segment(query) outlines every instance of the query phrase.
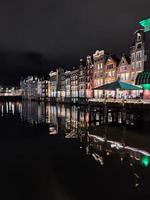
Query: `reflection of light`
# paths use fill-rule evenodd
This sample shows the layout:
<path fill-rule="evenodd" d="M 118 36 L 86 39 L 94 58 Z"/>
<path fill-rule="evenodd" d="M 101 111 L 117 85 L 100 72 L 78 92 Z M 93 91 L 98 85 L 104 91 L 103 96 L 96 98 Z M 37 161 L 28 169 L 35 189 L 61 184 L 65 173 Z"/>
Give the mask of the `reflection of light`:
<path fill-rule="evenodd" d="M 146 167 L 150 164 L 150 153 L 143 150 L 138 149 L 133 147 L 126 146 L 123 144 L 119 142 L 109 140 L 105 140 L 104 138 L 94 135 L 89 134 L 89 138 L 93 138 L 101 142 L 107 142 L 105 143 L 110 144 L 110 147 L 113 148 L 114 148 L 118 150 L 122 149 L 126 150 L 129 150 L 130 157 L 133 159 L 133 158 L 138 161 L 139 161 L 140 159 L 142 165 Z M 142 155 L 145 155 L 141 158 L 143 159 L 141 161 L 140 158 Z M 120 159 L 123 160 L 123 158 Z M 106 154 L 108 155 L 107 152 Z M 132 165 L 131 163 L 130 165 Z"/>
<path fill-rule="evenodd" d="M 146 167 L 149 165 L 150 161 L 150 157 L 146 156 L 143 156 L 141 160 L 141 164 Z"/>
<path fill-rule="evenodd" d="M 8 101 L 6 104 L 6 113 L 8 113 Z"/>
<path fill-rule="evenodd" d="M 116 144 L 112 144 L 110 145 L 111 147 L 112 148 L 116 147 Z"/>
<path fill-rule="evenodd" d="M 55 128 L 56 127 L 49 127 L 49 134 L 52 135 L 57 134 L 57 132 Z"/>
<path fill-rule="evenodd" d="M 101 165 L 104 165 L 103 158 L 102 157 L 95 153 L 92 154 L 92 155 L 95 160 L 99 162 L 100 162 Z"/>
<path fill-rule="evenodd" d="M 110 143 L 112 148 L 115 147 L 118 149 L 123 148 L 123 145 L 121 143 L 109 140 L 106 141 L 109 143 Z"/>
<path fill-rule="evenodd" d="M 89 134 L 89 137 L 94 138 L 102 142 L 106 141 L 104 139 L 104 138 L 94 135 Z"/>
<path fill-rule="evenodd" d="M 14 114 L 15 113 L 15 109 L 13 108 L 15 107 L 13 103 L 12 105 L 12 113 Z"/>
<path fill-rule="evenodd" d="M 147 156 L 150 156 L 150 153 L 142 150 L 136 149 L 138 148 L 134 148 L 127 146 L 124 148 L 135 152 L 137 152 L 143 154 Z"/>
<path fill-rule="evenodd" d="M 57 134 L 57 131 L 55 130 L 51 132 L 49 132 L 49 135 L 53 135 Z"/>
<path fill-rule="evenodd" d="M 2 104 L 1 110 L 2 114 L 3 117 L 3 115 L 4 109 Z"/>

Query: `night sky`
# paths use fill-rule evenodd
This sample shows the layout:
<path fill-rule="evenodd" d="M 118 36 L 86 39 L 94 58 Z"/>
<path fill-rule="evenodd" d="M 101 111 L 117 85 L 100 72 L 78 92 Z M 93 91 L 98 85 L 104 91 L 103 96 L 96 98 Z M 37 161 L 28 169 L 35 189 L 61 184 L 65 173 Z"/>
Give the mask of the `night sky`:
<path fill-rule="evenodd" d="M 132 35 L 135 30 L 139 28 L 138 21 L 142 19 L 150 16 L 150 0 L 126 0 L 124 1 L 118 0 L 109 1 L 93 0 L 30 0 L 0 0 L 0 70 L 0 84 L 18 84 L 20 76 L 25 76 L 29 74 L 35 74 L 40 75 L 48 73 L 52 69 L 59 66 L 64 66 L 64 68 L 70 68 L 73 66 L 77 66 L 81 57 L 84 58 L 89 54 L 93 54 L 98 49 L 104 49 L 106 52 L 119 55 L 122 52 L 127 52 L 132 42 Z"/>

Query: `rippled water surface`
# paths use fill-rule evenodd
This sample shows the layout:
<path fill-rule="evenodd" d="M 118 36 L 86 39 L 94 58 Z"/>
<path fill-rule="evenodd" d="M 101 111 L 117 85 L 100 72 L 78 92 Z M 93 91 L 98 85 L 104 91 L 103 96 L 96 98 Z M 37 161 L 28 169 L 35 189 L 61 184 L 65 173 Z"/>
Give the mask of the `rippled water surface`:
<path fill-rule="evenodd" d="M 105 120 L 105 113 L 100 113 L 96 107 L 90 113 L 88 108 L 82 107 L 58 105 L 50 105 L 49 103 L 27 102 L 0 102 L 0 124 L 1 128 L 0 137 L 0 161 L 2 169 L 0 173 L 1 191 L 1 199 L 43 199 L 69 200 L 88 199 L 105 199 L 109 196 L 116 199 L 136 197 L 140 197 L 143 199 L 150 199 L 150 132 L 148 127 L 140 123 L 140 118 L 139 113 L 129 113 L 124 123 L 122 119 L 123 113 L 119 111 L 110 111 L 107 115 L 107 124 Z"/>

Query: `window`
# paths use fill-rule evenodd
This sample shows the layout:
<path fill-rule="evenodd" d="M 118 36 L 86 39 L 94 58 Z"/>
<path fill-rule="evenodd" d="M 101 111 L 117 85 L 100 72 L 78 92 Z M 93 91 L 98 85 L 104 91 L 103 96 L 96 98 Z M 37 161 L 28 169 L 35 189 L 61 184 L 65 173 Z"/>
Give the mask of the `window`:
<path fill-rule="evenodd" d="M 136 46 L 137 49 L 141 49 L 142 45 L 142 43 L 138 43 Z"/>
<path fill-rule="evenodd" d="M 142 51 L 140 51 L 136 53 L 136 60 L 139 60 L 137 61 L 141 60 L 142 56 Z"/>
<path fill-rule="evenodd" d="M 112 75 L 114 78 L 115 75 L 115 71 L 112 71 Z"/>
<path fill-rule="evenodd" d="M 107 64 L 107 69 L 112 69 L 113 68 L 113 64 L 109 64 L 108 66 Z"/>
<path fill-rule="evenodd" d="M 141 41 L 141 34 L 139 33 L 137 33 L 137 41 Z"/>
<path fill-rule="evenodd" d="M 142 62 L 140 61 L 136 63 L 136 68 L 137 70 L 141 70 L 142 66 Z"/>
<path fill-rule="evenodd" d="M 126 80 L 129 80 L 129 73 L 126 73 Z"/>

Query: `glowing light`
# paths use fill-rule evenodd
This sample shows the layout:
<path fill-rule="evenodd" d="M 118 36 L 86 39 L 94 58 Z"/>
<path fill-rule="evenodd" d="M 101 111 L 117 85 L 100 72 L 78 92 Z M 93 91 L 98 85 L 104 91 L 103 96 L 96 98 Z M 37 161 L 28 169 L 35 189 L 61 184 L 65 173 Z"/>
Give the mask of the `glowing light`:
<path fill-rule="evenodd" d="M 139 22 L 141 26 L 145 27 L 144 28 L 144 32 L 146 32 L 150 31 L 150 18 L 143 20 Z"/>
<path fill-rule="evenodd" d="M 150 90 L 150 84 L 144 84 L 142 85 L 144 90 Z"/>
<path fill-rule="evenodd" d="M 146 167 L 148 167 L 148 166 L 150 163 L 150 157 L 146 156 L 143 156 L 141 160 L 141 164 Z"/>

